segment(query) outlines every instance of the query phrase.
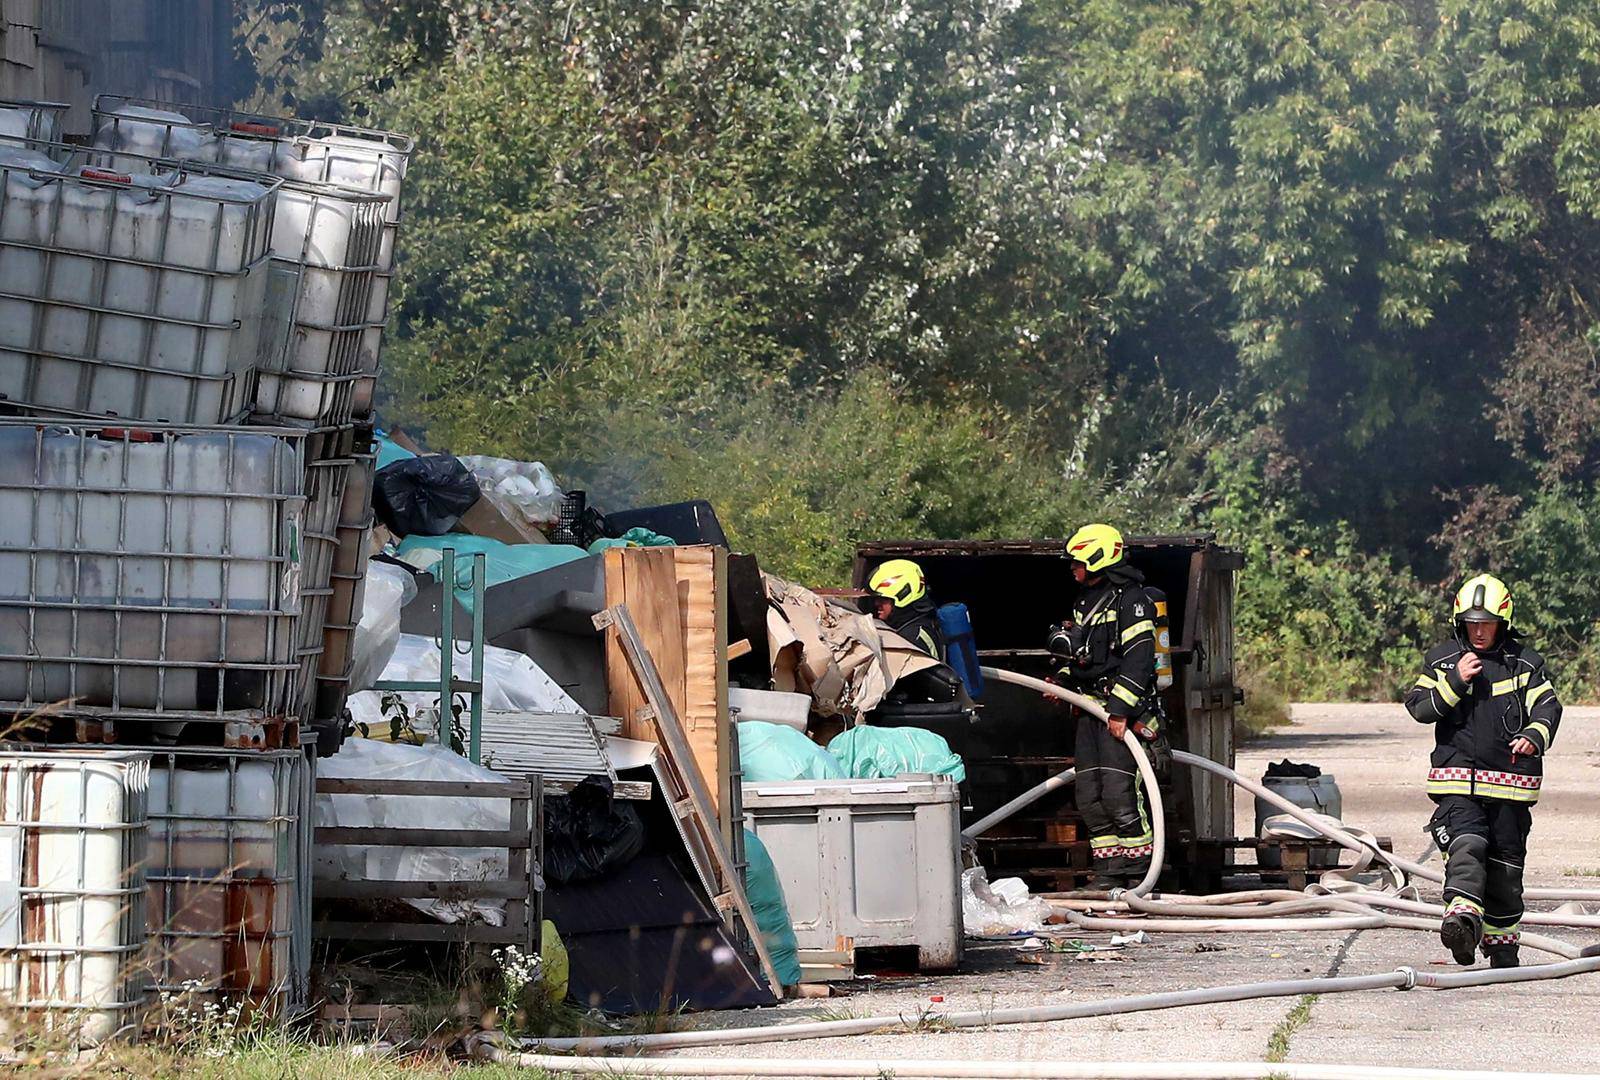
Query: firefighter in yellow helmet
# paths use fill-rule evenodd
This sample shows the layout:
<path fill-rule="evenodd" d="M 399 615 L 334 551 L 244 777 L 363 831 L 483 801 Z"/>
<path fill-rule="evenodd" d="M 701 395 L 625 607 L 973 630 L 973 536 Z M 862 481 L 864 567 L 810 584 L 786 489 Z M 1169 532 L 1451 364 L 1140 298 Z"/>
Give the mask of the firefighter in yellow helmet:
<path fill-rule="evenodd" d="M 1127 562 L 1123 536 L 1108 524 L 1088 524 L 1068 540 L 1067 553 L 1079 591 L 1068 622 L 1050 628 L 1048 649 L 1064 662 L 1056 677 L 1065 685 L 1100 701 L 1111 718 L 1109 725 L 1086 713 L 1079 713 L 1074 747 L 1076 804 L 1089 832 L 1095 874 L 1090 887 L 1102 889 L 1136 884 L 1147 872 L 1153 853 L 1153 831 L 1140 778 L 1132 753 L 1121 739 L 1131 723 L 1148 739 L 1163 741 L 1156 699 L 1155 607 L 1143 584 L 1143 574 Z"/>
<path fill-rule="evenodd" d="M 905 559 L 894 559 L 877 566 L 869 579 L 870 595 L 867 599 L 871 614 L 899 634 L 941 662 L 946 660 L 946 644 L 937 613 L 937 608 L 930 596 L 923 572 L 916 562 Z"/>
<path fill-rule="evenodd" d="M 1435 743 L 1427 779 L 1427 792 L 1437 807 L 1428 826 L 1446 862 L 1445 913 L 1439 936 L 1459 964 L 1472 965 L 1480 948 L 1494 968 L 1518 966 L 1519 926 L 1524 909 L 1522 879 L 1532 808 L 1542 784 L 1542 758 L 1553 745 L 1563 710 L 1540 655 L 1513 630 L 1513 597 L 1503 581 L 1483 573 L 1464 583 L 1453 601 L 1453 636 L 1429 650 L 1415 683 L 1405 696 L 1405 707 L 1418 722 L 1435 725 Z"/>

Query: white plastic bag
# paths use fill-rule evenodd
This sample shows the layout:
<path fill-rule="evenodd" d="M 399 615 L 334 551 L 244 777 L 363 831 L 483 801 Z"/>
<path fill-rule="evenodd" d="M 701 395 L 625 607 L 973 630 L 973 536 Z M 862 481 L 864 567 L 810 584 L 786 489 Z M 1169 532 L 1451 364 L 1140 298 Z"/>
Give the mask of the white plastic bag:
<path fill-rule="evenodd" d="M 577 702 L 525 654 L 493 646 L 484 646 L 484 706 L 485 710 L 576 713 L 584 712 Z M 387 681 L 437 681 L 440 676 L 440 645 L 431 637 L 401 633 L 394 651 L 380 678 Z M 354 721 L 367 724 L 374 732 L 387 731 L 390 725 L 382 710 L 383 693 L 374 689 L 351 695 L 347 703 Z M 413 720 L 432 715 L 440 696 L 435 692 L 405 692 L 398 695 Z M 471 658 L 456 652 L 453 671 L 458 678 L 471 677 Z"/>
<path fill-rule="evenodd" d="M 1009 878 L 990 883 L 983 867 L 974 867 L 963 872 L 961 880 L 962 912 L 965 933 L 971 935 L 994 936 L 1036 932 L 1045 924 L 1049 914 L 1049 906 L 1043 900 L 1030 896 L 1024 882 L 1017 878 Z"/>
<path fill-rule="evenodd" d="M 507 870 L 505 849 L 316 845 L 313 879 L 317 881 L 504 880 Z M 508 830 L 509 802 L 503 799 L 419 796 L 319 795 L 315 799 L 316 826 Z M 436 744 L 416 746 L 350 738 L 335 755 L 318 762 L 317 775 L 350 779 L 445 780 L 471 782 L 499 782 L 505 778 Z M 449 924 L 473 915 L 496 927 L 504 923 L 504 901 L 450 901 L 422 899 L 406 901 L 419 910 Z"/>
<path fill-rule="evenodd" d="M 389 563 L 369 561 L 366 566 L 366 578 L 362 612 L 352 638 L 352 670 L 350 687 L 353 692 L 366 690 L 381 677 L 400 640 L 401 609 L 416 596 L 417 588 L 412 576 L 404 570 Z"/>
<path fill-rule="evenodd" d="M 501 512 L 535 527 L 544 526 L 557 521 L 564 494 L 551 471 L 542 462 L 524 462 L 488 456 L 464 456 L 458 458 L 471 472 L 479 484 L 480 490 Z"/>

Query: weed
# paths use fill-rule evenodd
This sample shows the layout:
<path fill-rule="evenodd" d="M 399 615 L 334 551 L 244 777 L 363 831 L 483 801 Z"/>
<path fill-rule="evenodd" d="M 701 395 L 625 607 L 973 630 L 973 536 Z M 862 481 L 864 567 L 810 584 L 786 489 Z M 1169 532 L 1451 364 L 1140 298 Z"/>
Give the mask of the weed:
<path fill-rule="evenodd" d="M 1312 1009 L 1317 999 L 1317 995 L 1309 994 L 1303 996 L 1270 1034 L 1265 1061 L 1272 1064 L 1284 1063 L 1287 1059 L 1293 1035 L 1309 1021 Z"/>
<path fill-rule="evenodd" d="M 861 1014 L 854 1006 L 835 1006 L 820 1010 L 816 1015 L 816 1019 L 823 1022 L 827 1022 L 851 1020 L 860 1018 Z"/>

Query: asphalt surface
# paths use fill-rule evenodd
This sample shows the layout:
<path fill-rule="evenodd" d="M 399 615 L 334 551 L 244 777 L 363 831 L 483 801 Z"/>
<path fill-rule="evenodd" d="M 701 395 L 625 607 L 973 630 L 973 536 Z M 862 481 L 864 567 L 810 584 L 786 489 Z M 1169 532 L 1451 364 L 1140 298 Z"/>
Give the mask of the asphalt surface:
<path fill-rule="evenodd" d="M 1187 988 L 1328 975 L 1385 972 L 1404 966 L 1435 970 L 1457 970 L 1432 934 L 1399 931 L 1317 932 L 1218 935 L 1155 934 L 1147 944 L 1079 956 L 1064 953 L 1024 954 L 1007 942 L 969 942 L 963 973 L 946 977 L 882 976 L 846 986 L 843 995 L 750 1012 L 705 1015 L 694 1026 L 734 1026 L 891 1014 L 909 1021 L 876 1035 L 687 1051 L 708 1056 L 1055 1061 L 1274 1061 L 1600 1073 L 1600 975 L 1508 987 L 1450 991 L 1384 991 L 1238 1002 L 1055 1023 L 943 1031 L 932 1018 L 936 1013 L 1089 1001 Z M 1392 705 L 1297 705 L 1292 725 L 1239 750 L 1239 771 L 1258 778 L 1268 762 L 1286 758 L 1314 763 L 1335 776 L 1343 796 L 1344 820 L 1393 839 L 1397 852 L 1415 858 L 1428 843 L 1422 830 L 1431 808 L 1421 789 L 1432 735 Z M 1546 769 L 1545 795 L 1536 808 L 1529 862 L 1528 883 L 1600 889 L 1600 805 L 1593 797 L 1600 774 L 1600 709 L 1569 709 Z M 1235 804 L 1239 834 L 1253 831 L 1253 807 L 1246 797 Z M 1600 932 L 1561 932 L 1571 941 L 1600 940 Z M 1107 934 L 1082 934 L 1084 942 L 1106 943 Z"/>

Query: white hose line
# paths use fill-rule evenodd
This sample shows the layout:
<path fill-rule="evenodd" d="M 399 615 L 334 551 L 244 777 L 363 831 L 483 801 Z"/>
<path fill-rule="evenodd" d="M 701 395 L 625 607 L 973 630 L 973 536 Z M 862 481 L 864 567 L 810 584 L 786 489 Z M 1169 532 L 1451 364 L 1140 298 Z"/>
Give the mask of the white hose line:
<path fill-rule="evenodd" d="M 523 1044 L 531 1049 L 585 1053 L 620 1051 L 649 1051 L 708 1046 L 726 1046 L 863 1035 L 898 1030 L 909 1032 L 930 1021 L 943 1027 L 962 1028 L 1046 1023 L 1198 1005 L 1319 994 L 1423 987 L 1449 989 L 1563 978 L 1600 971 L 1600 956 L 1516 968 L 1437 973 L 1406 968 L 1384 973 L 1247 983 L 1083 1002 L 959 1012 L 906 1014 L 736 1028 L 705 1029 L 662 1033 L 525 1040 Z"/>
<path fill-rule="evenodd" d="M 1351 892 L 1338 894 L 1344 899 L 1352 903 L 1423 915 L 1442 917 L 1445 910 L 1443 905 L 1405 899 L 1382 893 Z M 1600 929 L 1600 916 L 1551 912 L 1524 912 L 1520 922 L 1524 925 L 1534 925 L 1589 929 Z"/>
<path fill-rule="evenodd" d="M 1153 891 L 1162 871 L 1165 857 L 1164 807 L 1158 781 L 1140 740 L 1131 729 L 1125 729 L 1122 740 L 1131 752 L 1141 777 L 1148 803 L 1147 810 L 1153 836 L 1150 865 L 1143 879 L 1129 890 L 1133 895 L 1144 896 Z M 981 667 L 984 677 L 1021 686 L 1065 700 L 1099 720 L 1106 721 L 1110 718 L 1102 705 L 1090 698 L 1039 679 L 1002 669 Z M 1046 792 L 1038 790 L 1065 776 L 1058 774 L 1012 802 L 1009 806 L 1038 791 L 1038 798 Z M 998 811 L 984 820 L 997 823 L 1016 811 L 1012 810 L 1002 816 Z M 981 831 L 974 826 L 972 830 L 964 831 L 962 836 L 977 836 Z"/>
<path fill-rule="evenodd" d="M 1368 1066 L 1246 1062 L 1011 1062 L 923 1059 L 804 1059 L 677 1058 L 643 1059 L 637 1057 L 575 1058 L 555 1055 L 515 1054 L 490 1048 L 477 1051 L 482 1058 L 558 1074 L 567 1073 L 654 1076 L 726 1077 L 861 1078 L 898 1077 L 969 1080 L 1266 1080 L 1270 1077 L 1285 1077 L 1289 1080 L 1597 1080 L 1600 1074 L 1526 1073 Z"/>
<path fill-rule="evenodd" d="M 1071 784 L 1075 780 L 1076 767 L 1069 767 L 1018 796 L 962 831 L 961 835 L 964 840 L 974 839 L 1051 792 Z"/>
<path fill-rule="evenodd" d="M 1439 929 L 1438 917 L 1417 917 L 1346 913 L 1339 914 L 1277 917 L 1217 916 L 1214 912 L 1196 915 L 1172 913 L 1172 917 L 1110 918 L 1087 915 L 1068 909 L 1059 911 L 1073 926 L 1086 930 L 1125 933 L 1141 929 L 1156 933 L 1220 933 L 1298 931 L 1404 930 L 1437 933 Z M 1569 959 L 1578 959 L 1582 954 L 1582 947 L 1542 935 L 1522 934 L 1519 942 L 1525 947 Z"/>
<path fill-rule="evenodd" d="M 1244 777 L 1231 768 L 1185 751 L 1173 750 L 1173 760 L 1211 772 L 1263 799 L 1342 846 L 1359 853 L 1368 853 L 1377 859 L 1410 875 L 1439 884 L 1444 882 L 1443 872 L 1382 850 L 1310 816 L 1306 811 L 1259 784 Z M 1600 890 L 1533 888 L 1524 890 L 1524 899 L 1563 901 L 1583 901 L 1600 902 Z"/>

